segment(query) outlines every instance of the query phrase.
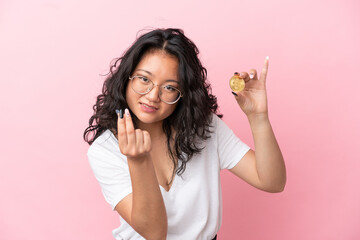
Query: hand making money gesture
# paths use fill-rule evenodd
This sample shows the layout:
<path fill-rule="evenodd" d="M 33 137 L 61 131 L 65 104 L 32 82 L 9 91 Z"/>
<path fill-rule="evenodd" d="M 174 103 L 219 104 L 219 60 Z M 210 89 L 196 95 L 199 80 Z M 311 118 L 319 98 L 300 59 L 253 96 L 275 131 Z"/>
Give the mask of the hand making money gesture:
<path fill-rule="evenodd" d="M 125 116 L 122 110 L 117 110 L 116 112 L 118 116 L 117 126 L 118 128 L 118 140 L 119 146 L 121 153 L 130 158 L 140 158 L 146 156 L 151 150 L 151 141 L 150 134 L 146 131 L 139 129 L 134 129 L 134 127 L 130 113 L 128 109 L 125 109 Z"/>

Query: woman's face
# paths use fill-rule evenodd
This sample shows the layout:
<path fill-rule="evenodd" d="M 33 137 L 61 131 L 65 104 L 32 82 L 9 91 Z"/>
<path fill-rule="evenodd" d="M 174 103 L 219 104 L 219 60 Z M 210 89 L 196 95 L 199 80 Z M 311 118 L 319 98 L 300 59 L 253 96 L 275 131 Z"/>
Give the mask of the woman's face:
<path fill-rule="evenodd" d="M 145 54 L 140 62 L 139 62 L 131 76 L 142 76 L 153 82 L 155 86 L 146 94 L 142 95 L 135 92 L 131 86 L 131 81 L 128 83 L 126 91 L 126 100 L 129 107 L 133 113 L 138 118 L 140 127 L 142 123 L 147 124 L 161 123 L 165 119 L 173 113 L 176 107 L 177 103 L 173 104 L 168 104 L 162 101 L 159 97 L 160 86 L 164 84 L 170 85 L 178 89 L 179 89 L 178 69 L 179 65 L 177 58 L 164 52 L 159 50 L 155 50 Z"/>

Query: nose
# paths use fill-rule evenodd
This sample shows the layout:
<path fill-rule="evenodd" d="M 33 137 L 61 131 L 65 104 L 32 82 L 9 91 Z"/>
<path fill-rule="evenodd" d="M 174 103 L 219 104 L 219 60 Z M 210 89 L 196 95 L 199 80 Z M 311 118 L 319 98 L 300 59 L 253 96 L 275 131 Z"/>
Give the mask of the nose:
<path fill-rule="evenodd" d="M 160 86 L 154 85 L 154 86 L 145 96 L 148 100 L 152 102 L 156 102 L 160 101 L 159 94 L 160 96 Z"/>

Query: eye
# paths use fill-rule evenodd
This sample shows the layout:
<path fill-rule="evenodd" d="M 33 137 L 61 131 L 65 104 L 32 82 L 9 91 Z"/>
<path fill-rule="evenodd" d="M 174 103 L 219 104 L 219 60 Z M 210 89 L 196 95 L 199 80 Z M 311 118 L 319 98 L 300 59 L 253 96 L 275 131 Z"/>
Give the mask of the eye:
<path fill-rule="evenodd" d="M 140 81 L 140 82 L 144 83 L 148 83 L 151 81 L 147 78 L 142 76 L 137 76 L 137 77 Z"/>
<path fill-rule="evenodd" d="M 169 85 L 165 85 L 164 87 L 163 85 L 163 89 L 168 92 L 173 92 L 178 90 L 173 86 Z"/>

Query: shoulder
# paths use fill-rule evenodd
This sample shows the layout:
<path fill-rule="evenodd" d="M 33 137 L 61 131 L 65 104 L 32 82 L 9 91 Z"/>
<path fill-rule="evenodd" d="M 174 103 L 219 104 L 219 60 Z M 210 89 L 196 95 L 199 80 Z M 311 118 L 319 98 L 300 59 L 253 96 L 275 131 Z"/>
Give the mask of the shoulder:
<path fill-rule="evenodd" d="M 210 126 L 210 131 L 216 134 L 220 131 L 224 129 L 225 128 L 227 129 L 228 127 L 224 121 L 218 116 L 214 113 L 213 113 L 211 117 Z"/>
<path fill-rule="evenodd" d="M 101 149 L 112 149 L 115 143 L 116 143 L 117 146 L 117 140 L 113 134 L 110 130 L 106 130 L 98 137 L 95 140 L 90 146 L 88 150 L 88 152 L 92 152 Z"/>
<path fill-rule="evenodd" d="M 216 127 L 218 123 L 217 122 L 221 119 L 214 113 L 212 113 L 209 118 L 209 124 L 210 122 L 209 127 L 210 131 L 213 131 Z"/>
<path fill-rule="evenodd" d="M 88 159 L 91 165 L 102 162 L 108 162 L 117 161 L 118 157 L 122 158 L 123 156 L 120 151 L 118 146 L 118 142 L 116 138 L 110 130 L 107 130 L 104 132 L 92 143 L 87 152 Z"/>

